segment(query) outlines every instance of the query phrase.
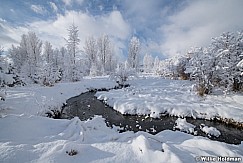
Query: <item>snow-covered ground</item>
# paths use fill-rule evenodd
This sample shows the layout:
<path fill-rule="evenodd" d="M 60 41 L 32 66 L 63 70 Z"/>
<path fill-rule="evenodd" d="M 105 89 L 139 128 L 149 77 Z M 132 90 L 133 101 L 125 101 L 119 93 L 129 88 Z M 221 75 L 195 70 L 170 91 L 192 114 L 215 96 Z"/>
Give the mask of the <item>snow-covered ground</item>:
<path fill-rule="evenodd" d="M 211 140 L 205 137 L 195 136 L 178 131 L 171 131 L 167 130 L 154 135 L 149 134 L 145 132 L 139 132 L 135 133 L 131 132 L 118 133 L 116 126 L 112 129 L 107 127 L 103 118 L 97 116 L 91 120 L 85 121 L 81 121 L 76 117 L 70 120 L 63 119 L 59 120 L 47 118 L 42 116 L 44 111 L 50 107 L 60 106 L 64 103 L 66 99 L 79 94 L 91 87 L 96 88 L 109 87 L 113 87 L 115 83 L 104 78 L 98 78 L 94 79 L 85 79 L 80 82 L 74 83 L 60 83 L 53 87 L 45 87 L 35 86 L 10 88 L 7 92 L 6 101 L 0 101 L 0 162 L 77 162 L 174 162 L 194 162 L 199 159 L 207 159 L 198 156 L 211 156 L 217 159 L 217 156 L 228 157 L 240 157 L 242 162 L 243 154 L 243 142 L 239 145 L 233 145 Z M 145 90 L 151 89 L 150 96 L 146 95 L 146 99 L 151 99 L 151 104 L 154 99 L 164 95 L 164 94 L 159 95 L 163 88 L 167 88 L 165 92 L 176 95 L 173 99 L 167 99 L 173 101 L 174 105 L 188 101 L 179 101 L 187 97 L 180 97 L 186 95 L 190 97 L 194 94 L 187 90 L 191 86 L 189 82 L 179 81 L 172 82 L 173 87 L 158 87 L 158 83 L 167 84 L 171 82 L 157 79 L 139 79 L 132 82 L 133 88 L 127 89 L 128 95 L 125 90 L 115 90 L 111 92 L 115 95 L 114 91 L 123 91 L 125 95 L 119 94 L 122 99 L 126 94 L 128 99 L 132 100 L 136 100 L 133 96 L 138 97 L 138 91 L 143 92 L 139 95 L 145 95 Z M 224 101 L 229 106 L 237 105 L 242 97 L 238 95 L 238 103 L 230 105 L 231 101 Z M 72 150 L 78 153 L 76 155 L 70 156 Z M 134 96 L 130 90 L 137 91 Z M 198 97 L 194 95 L 194 99 L 200 101 Z M 144 86 L 139 89 L 139 85 Z M 179 87 L 175 87 L 176 83 Z M 154 89 L 154 94 L 151 93 Z"/>
<path fill-rule="evenodd" d="M 223 95 L 209 95 L 205 97 L 199 97 L 195 91 L 193 87 L 194 83 L 189 81 L 173 80 L 169 80 L 158 78 L 149 78 L 145 80 L 140 78 L 135 80 L 130 81 L 131 87 L 126 88 L 124 89 L 114 90 L 107 92 L 101 92 L 95 93 L 99 100 L 103 100 L 109 105 L 115 109 L 123 114 L 139 114 L 137 115 L 146 114 L 152 117 L 159 117 L 161 113 L 166 114 L 184 117 L 189 116 L 189 117 L 211 119 L 215 117 L 219 117 L 224 118 L 233 119 L 238 122 L 243 122 L 243 95 L 234 94 L 225 96 Z"/>
<path fill-rule="evenodd" d="M 103 78 L 92 78 L 83 79 L 82 81 L 73 83 L 59 83 L 52 87 L 45 87 L 37 85 L 33 85 L 22 87 L 8 88 L 5 102 L 1 102 L 0 115 L 5 114 L 20 114 L 39 115 L 43 115 L 47 109 L 53 107 L 60 108 L 66 100 L 72 97 L 79 95 L 84 92 L 86 92 L 91 88 L 111 88 L 115 87 L 116 83 L 108 79 L 108 76 Z"/>
<path fill-rule="evenodd" d="M 195 162 L 195 157 L 200 156 L 218 156 L 243 157 L 243 144 L 239 145 L 231 145 L 215 141 L 212 141 L 207 138 L 201 137 L 197 137 L 177 131 L 176 132 L 167 130 L 154 135 L 143 132 L 134 133 L 132 132 L 127 132 L 120 134 L 114 129 L 107 128 L 104 121 L 101 117 L 96 117 L 92 120 L 84 122 L 80 121 L 77 117 L 70 120 L 56 120 L 38 116 L 20 115 L 9 115 L 0 119 L 0 128 L 1 132 L 0 137 L 0 162 L 75 162 L 167 162 L 171 162 L 175 163 L 180 162 Z M 77 151 L 77 155 L 71 156 L 66 153 L 72 150 Z"/>
<path fill-rule="evenodd" d="M 221 135 L 220 131 L 213 127 L 209 127 L 204 125 L 205 124 L 201 124 L 200 129 L 210 137 L 211 136 L 219 137 Z"/>
<path fill-rule="evenodd" d="M 176 126 L 175 124 L 174 129 L 179 129 L 181 131 L 192 134 L 196 135 L 197 134 L 195 130 L 194 132 L 194 128 L 197 127 L 185 121 L 187 120 L 185 119 L 178 118 L 175 122 Z"/>

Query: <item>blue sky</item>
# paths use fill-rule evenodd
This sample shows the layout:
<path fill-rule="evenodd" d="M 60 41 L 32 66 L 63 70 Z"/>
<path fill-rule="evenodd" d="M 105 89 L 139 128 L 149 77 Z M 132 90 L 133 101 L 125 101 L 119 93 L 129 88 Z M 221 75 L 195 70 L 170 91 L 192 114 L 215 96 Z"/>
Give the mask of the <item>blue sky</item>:
<path fill-rule="evenodd" d="M 164 58 L 180 54 L 184 54 L 189 47 L 194 46 L 207 46 L 211 38 L 217 36 L 221 33 L 227 31 L 235 31 L 243 29 L 243 22 L 241 17 L 243 14 L 242 8 L 243 4 L 243 0 L 196 0 L 192 1 L 188 0 L 97 0 L 51 0 L 47 1 L 43 0 L 0 0 L 0 45 L 4 46 L 5 50 L 9 48 L 12 44 L 17 44 L 20 40 L 21 35 L 30 31 L 34 31 L 43 41 L 48 40 L 56 47 L 65 46 L 64 38 L 67 37 L 67 29 L 73 21 L 79 28 L 79 34 L 81 41 L 80 48 L 82 49 L 85 38 L 92 35 L 98 37 L 105 33 L 110 36 L 114 44 L 117 55 L 124 55 L 131 37 L 135 36 L 139 38 L 142 44 L 141 54 L 147 53 Z"/>

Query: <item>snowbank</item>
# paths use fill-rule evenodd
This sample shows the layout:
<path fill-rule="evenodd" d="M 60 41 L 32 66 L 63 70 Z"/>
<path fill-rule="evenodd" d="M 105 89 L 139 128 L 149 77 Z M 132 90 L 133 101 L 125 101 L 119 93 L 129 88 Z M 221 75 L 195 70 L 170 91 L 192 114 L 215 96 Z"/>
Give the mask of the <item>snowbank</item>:
<path fill-rule="evenodd" d="M 205 133 L 210 137 L 212 136 L 219 137 L 221 135 L 220 131 L 213 127 L 209 127 L 204 125 L 205 124 L 201 124 L 200 129 L 201 130 Z"/>
<path fill-rule="evenodd" d="M 194 125 L 187 122 L 185 117 L 184 119 L 179 118 L 175 121 L 176 125 L 175 124 L 174 129 L 179 129 L 180 131 L 196 135 L 197 134 L 195 130 L 194 132 L 194 128 L 197 126 L 194 126 Z"/>
<path fill-rule="evenodd" d="M 210 140 L 206 138 L 198 136 L 197 137 L 176 131 L 176 132 L 167 130 L 154 135 L 143 132 L 134 133 L 132 132 L 118 133 L 115 128 L 111 129 L 107 128 L 103 118 L 99 117 L 83 122 L 76 117 L 71 120 L 57 120 L 39 116 L 17 115 L 8 115 L 0 119 L 0 162 L 61 162 L 117 162 L 172 162 L 176 163 L 183 162 L 195 162 L 195 157 L 200 156 L 218 156 L 243 157 L 243 144 L 239 145 L 232 145 Z M 68 155 L 71 150 L 75 151 L 78 153 L 72 156 Z"/>
<path fill-rule="evenodd" d="M 108 92 L 97 92 L 96 95 L 98 99 L 103 100 L 110 106 L 123 114 L 137 114 L 139 115 L 144 114 L 149 115 L 152 117 L 158 117 L 162 114 L 167 114 L 182 117 L 188 117 L 211 119 L 217 117 L 232 119 L 238 122 L 243 122 L 243 95 L 239 94 L 235 94 L 226 96 L 220 95 L 209 95 L 205 97 L 199 97 L 193 89 L 194 83 L 189 81 L 173 80 L 169 80 L 158 78 L 150 78 L 146 79 L 139 79 L 130 81 L 131 87 L 119 90 L 112 90 Z"/>

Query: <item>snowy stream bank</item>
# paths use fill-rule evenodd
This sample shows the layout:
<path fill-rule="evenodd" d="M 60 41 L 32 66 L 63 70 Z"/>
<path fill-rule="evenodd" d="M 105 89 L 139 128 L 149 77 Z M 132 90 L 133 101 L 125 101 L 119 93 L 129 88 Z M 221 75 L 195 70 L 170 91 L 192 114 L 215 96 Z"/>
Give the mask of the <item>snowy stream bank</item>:
<path fill-rule="evenodd" d="M 70 119 L 76 116 L 83 120 L 87 120 L 95 116 L 95 115 L 99 115 L 106 119 L 106 123 L 109 127 L 113 127 L 113 125 L 119 127 L 119 132 L 130 131 L 138 132 L 139 131 L 144 131 L 152 134 L 156 134 L 162 131 L 167 130 L 181 130 L 185 129 L 185 125 L 184 128 L 176 128 L 176 121 L 178 121 L 178 117 L 165 115 L 158 118 L 154 118 L 147 116 L 127 115 L 123 115 L 112 108 L 106 105 L 95 97 L 94 98 L 95 92 L 87 92 L 75 97 L 71 98 L 67 101 L 67 105 L 64 111 Z M 199 136 L 208 136 L 210 139 L 224 142 L 234 144 L 240 144 L 243 139 L 242 134 L 243 130 L 239 129 L 221 122 L 199 119 L 194 119 L 187 116 L 186 121 L 194 125 L 193 132 L 187 132 Z M 221 134 L 220 136 L 218 135 L 214 136 L 213 134 L 204 133 L 205 127 L 204 130 L 201 129 L 203 125 L 210 126 L 218 129 Z"/>

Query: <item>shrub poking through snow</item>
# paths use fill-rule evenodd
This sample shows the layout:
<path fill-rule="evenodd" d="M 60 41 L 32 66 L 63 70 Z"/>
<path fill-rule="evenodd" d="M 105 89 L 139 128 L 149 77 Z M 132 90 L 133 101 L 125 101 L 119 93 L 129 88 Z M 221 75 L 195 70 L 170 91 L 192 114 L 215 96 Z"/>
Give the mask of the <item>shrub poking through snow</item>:
<path fill-rule="evenodd" d="M 199 96 L 205 96 L 203 95 L 208 94 L 207 87 L 206 89 L 205 85 L 201 85 L 203 84 L 199 85 L 198 85 L 196 89 L 197 89 L 197 92 Z"/>
<path fill-rule="evenodd" d="M 77 150 L 71 149 L 70 151 L 66 151 L 66 152 L 69 156 L 73 156 L 78 154 L 78 151 Z"/>

